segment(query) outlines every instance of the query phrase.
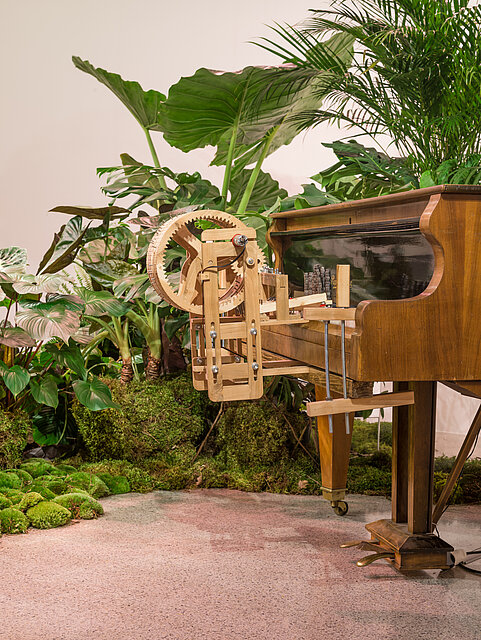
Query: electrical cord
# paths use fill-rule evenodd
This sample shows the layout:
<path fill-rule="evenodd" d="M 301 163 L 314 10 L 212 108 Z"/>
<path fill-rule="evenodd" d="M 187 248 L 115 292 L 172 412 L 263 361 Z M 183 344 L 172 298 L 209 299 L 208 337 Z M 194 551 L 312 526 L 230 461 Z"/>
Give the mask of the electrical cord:
<path fill-rule="evenodd" d="M 226 268 L 233 264 L 241 258 L 245 251 L 246 247 L 246 245 L 245 244 L 241 251 L 234 259 L 227 263 L 222 265 L 217 265 L 205 268 L 200 272 L 203 273 L 207 271 L 213 271 L 213 272 L 221 270 Z"/>

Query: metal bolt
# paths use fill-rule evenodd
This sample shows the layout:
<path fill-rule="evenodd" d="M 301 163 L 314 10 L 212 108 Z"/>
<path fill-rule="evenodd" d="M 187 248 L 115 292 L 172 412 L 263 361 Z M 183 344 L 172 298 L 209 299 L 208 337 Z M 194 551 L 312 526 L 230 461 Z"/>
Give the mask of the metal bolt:
<path fill-rule="evenodd" d="M 234 359 L 236 363 L 240 363 L 241 362 L 241 358 L 239 356 L 235 356 L 235 358 Z"/>
<path fill-rule="evenodd" d="M 210 337 L 213 339 L 217 338 L 217 332 L 215 330 L 211 330 L 210 333 Z"/>
<path fill-rule="evenodd" d="M 212 373 L 215 374 L 213 375 L 218 374 L 219 370 L 219 368 L 215 365 L 213 366 L 212 367 Z"/>
<path fill-rule="evenodd" d="M 200 331 L 201 330 L 201 326 L 197 325 L 194 327 L 195 332 L 196 331 Z"/>
<path fill-rule="evenodd" d="M 246 260 L 247 265 L 249 266 L 253 266 L 255 263 L 255 262 L 254 258 L 250 257 Z"/>
<path fill-rule="evenodd" d="M 196 362 L 198 365 L 202 365 L 203 363 L 203 359 L 200 357 L 199 356 L 196 360 Z"/>
<path fill-rule="evenodd" d="M 252 364 L 252 368 L 255 372 L 256 371 L 259 369 L 259 364 L 255 362 L 253 363 Z"/>
<path fill-rule="evenodd" d="M 254 336 L 257 335 L 257 330 L 255 328 L 251 328 L 250 330 L 250 334 Z"/>

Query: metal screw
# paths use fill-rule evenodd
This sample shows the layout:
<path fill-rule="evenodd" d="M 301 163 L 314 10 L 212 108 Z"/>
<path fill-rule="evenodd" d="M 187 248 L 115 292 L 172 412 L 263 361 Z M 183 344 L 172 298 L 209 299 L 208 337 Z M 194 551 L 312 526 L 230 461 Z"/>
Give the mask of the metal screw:
<path fill-rule="evenodd" d="M 195 332 L 196 331 L 200 331 L 201 330 L 201 326 L 197 325 L 194 327 Z"/>
<path fill-rule="evenodd" d="M 252 266 L 256 263 L 255 262 L 254 258 L 250 257 L 246 260 L 247 265 Z"/>
<path fill-rule="evenodd" d="M 210 336 L 213 340 L 214 339 L 217 337 L 217 334 L 215 330 L 211 330 L 210 332 Z"/>
<path fill-rule="evenodd" d="M 256 371 L 259 369 L 259 364 L 255 362 L 252 364 L 252 368 L 255 372 Z"/>
<path fill-rule="evenodd" d="M 250 334 L 254 336 L 257 335 L 257 330 L 255 328 L 251 328 L 250 330 Z"/>
<path fill-rule="evenodd" d="M 239 356 L 235 356 L 235 358 L 234 359 L 236 363 L 240 363 L 241 362 L 241 358 Z"/>
<path fill-rule="evenodd" d="M 200 357 L 199 356 L 196 360 L 196 362 L 198 365 L 202 365 L 203 363 L 203 359 Z"/>
<path fill-rule="evenodd" d="M 219 371 L 218 367 L 215 365 L 213 366 L 212 367 L 212 372 L 214 375 L 218 373 Z"/>

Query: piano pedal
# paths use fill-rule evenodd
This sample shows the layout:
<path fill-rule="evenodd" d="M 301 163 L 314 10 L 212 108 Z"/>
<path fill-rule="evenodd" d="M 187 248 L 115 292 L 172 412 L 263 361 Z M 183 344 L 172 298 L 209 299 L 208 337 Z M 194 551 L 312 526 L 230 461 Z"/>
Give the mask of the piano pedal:
<path fill-rule="evenodd" d="M 364 567 L 369 565 L 378 560 L 385 559 L 394 560 L 396 555 L 392 552 L 379 552 L 381 553 L 376 553 L 372 555 L 366 556 L 355 563 L 359 567 Z"/>
<path fill-rule="evenodd" d="M 348 503 L 342 500 L 338 500 L 336 501 L 331 501 L 331 506 L 337 515 L 342 516 L 346 515 L 348 512 Z"/>
<path fill-rule="evenodd" d="M 381 548 L 379 542 L 375 540 L 357 540 L 353 541 L 349 541 L 340 545 L 340 548 L 349 548 L 356 547 L 362 550 L 369 551 L 376 551 Z"/>

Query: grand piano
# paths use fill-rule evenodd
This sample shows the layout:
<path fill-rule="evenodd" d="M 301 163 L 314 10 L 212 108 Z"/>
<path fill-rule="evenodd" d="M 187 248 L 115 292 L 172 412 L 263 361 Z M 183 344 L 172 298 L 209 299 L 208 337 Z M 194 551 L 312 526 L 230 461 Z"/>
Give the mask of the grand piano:
<path fill-rule="evenodd" d="M 366 548 L 375 551 L 363 564 L 385 557 L 399 569 L 446 568 L 452 547 L 433 533 L 433 474 L 437 383 L 446 384 L 466 395 L 481 397 L 481 298 L 479 286 L 481 274 L 481 186 L 443 185 L 390 195 L 302 210 L 274 213 L 268 240 L 276 256 L 276 267 L 288 274 L 293 291 L 302 289 L 302 277 L 316 262 L 332 268 L 339 262 L 352 265 L 351 299 L 356 308 L 354 321 L 345 331 L 345 352 L 346 374 L 353 385 L 378 381 L 393 381 L 395 392 L 412 391 L 413 404 L 393 408 L 392 517 L 365 525 L 372 538 Z M 335 503 L 344 498 L 352 432 L 346 433 L 344 415 L 333 415 L 333 428 L 330 434 L 327 416 L 319 415 L 318 423 L 322 479 L 324 496 Z M 323 323 L 266 326 L 262 331 L 262 349 L 317 367 L 324 362 L 325 335 Z M 340 328 L 330 322 L 328 333 L 329 367 L 332 376 L 340 375 L 342 366 Z M 481 423 L 478 412 L 457 463 L 457 475 Z M 317 384 L 316 400 L 326 399 L 325 385 Z M 441 515 L 438 507 L 434 521 Z M 456 479 L 450 478 L 451 490 Z M 449 496 L 443 495 L 443 506 Z"/>

